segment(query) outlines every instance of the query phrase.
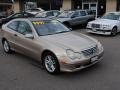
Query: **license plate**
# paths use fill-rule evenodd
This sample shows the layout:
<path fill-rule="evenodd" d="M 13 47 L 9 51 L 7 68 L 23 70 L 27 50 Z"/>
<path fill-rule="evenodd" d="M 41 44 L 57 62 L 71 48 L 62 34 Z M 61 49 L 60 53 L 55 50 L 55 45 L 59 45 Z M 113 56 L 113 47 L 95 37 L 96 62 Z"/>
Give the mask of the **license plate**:
<path fill-rule="evenodd" d="M 94 62 L 98 60 L 98 56 L 93 57 L 91 58 L 91 62 Z"/>

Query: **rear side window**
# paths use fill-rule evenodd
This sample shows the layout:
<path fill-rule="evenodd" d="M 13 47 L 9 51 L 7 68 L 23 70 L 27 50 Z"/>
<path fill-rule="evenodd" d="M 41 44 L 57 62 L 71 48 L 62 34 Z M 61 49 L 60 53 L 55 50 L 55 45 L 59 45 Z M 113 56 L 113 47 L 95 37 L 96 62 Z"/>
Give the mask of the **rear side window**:
<path fill-rule="evenodd" d="M 86 12 L 84 11 L 80 11 L 80 15 L 82 16 L 86 16 Z"/>
<path fill-rule="evenodd" d="M 91 11 L 87 11 L 88 15 L 94 15 L 93 11 L 89 10 Z"/>
<path fill-rule="evenodd" d="M 14 21 L 10 23 L 7 27 L 15 31 L 17 31 L 17 29 L 19 22 L 18 21 Z"/>
<path fill-rule="evenodd" d="M 79 11 L 77 11 L 71 16 L 74 17 L 79 17 Z"/>
<path fill-rule="evenodd" d="M 45 14 L 48 16 L 53 16 L 53 12 L 49 12 Z"/>

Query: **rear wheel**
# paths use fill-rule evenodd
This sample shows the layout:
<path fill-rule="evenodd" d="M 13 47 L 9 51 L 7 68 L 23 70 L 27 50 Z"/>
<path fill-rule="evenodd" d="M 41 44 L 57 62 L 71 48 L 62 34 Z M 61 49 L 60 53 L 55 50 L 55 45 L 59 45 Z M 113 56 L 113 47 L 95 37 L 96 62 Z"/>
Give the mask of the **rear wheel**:
<path fill-rule="evenodd" d="M 117 27 L 114 27 L 111 32 L 112 37 L 113 36 L 116 36 L 117 34 Z"/>
<path fill-rule="evenodd" d="M 3 40 L 2 44 L 3 44 L 4 51 L 7 53 L 12 53 L 12 51 L 10 47 L 9 42 L 7 40 Z"/>
<path fill-rule="evenodd" d="M 46 53 L 45 53 L 42 59 L 43 59 L 43 64 L 47 72 L 49 72 L 51 74 L 56 74 L 60 72 L 60 66 L 58 62 L 58 60 L 55 55 L 49 52 L 48 52 Z"/>

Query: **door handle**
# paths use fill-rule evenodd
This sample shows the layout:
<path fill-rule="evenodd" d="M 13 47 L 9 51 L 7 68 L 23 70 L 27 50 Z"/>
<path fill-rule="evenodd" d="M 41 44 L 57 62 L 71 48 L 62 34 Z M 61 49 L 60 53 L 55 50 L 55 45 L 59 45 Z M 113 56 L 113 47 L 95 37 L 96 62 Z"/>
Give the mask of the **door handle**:
<path fill-rule="evenodd" d="M 19 35 L 15 34 L 13 35 L 17 37 Z"/>

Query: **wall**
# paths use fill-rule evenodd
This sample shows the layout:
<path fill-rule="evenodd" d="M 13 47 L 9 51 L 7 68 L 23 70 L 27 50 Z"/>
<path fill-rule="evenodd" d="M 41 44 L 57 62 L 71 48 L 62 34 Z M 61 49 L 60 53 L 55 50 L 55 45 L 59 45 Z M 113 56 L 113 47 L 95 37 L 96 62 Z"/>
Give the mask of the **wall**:
<path fill-rule="evenodd" d="M 106 12 L 116 11 L 117 5 L 117 0 L 107 0 L 106 8 Z"/>
<path fill-rule="evenodd" d="M 14 2 L 13 6 L 14 10 L 14 12 L 20 12 L 20 5 L 18 1 Z"/>
<path fill-rule="evenodd" d="M 71 0 L 63 0 L 63 5 L 61 9 L 62 10 L 66 10 L 71 9 L 72 5 L 71 7 Z"/>

